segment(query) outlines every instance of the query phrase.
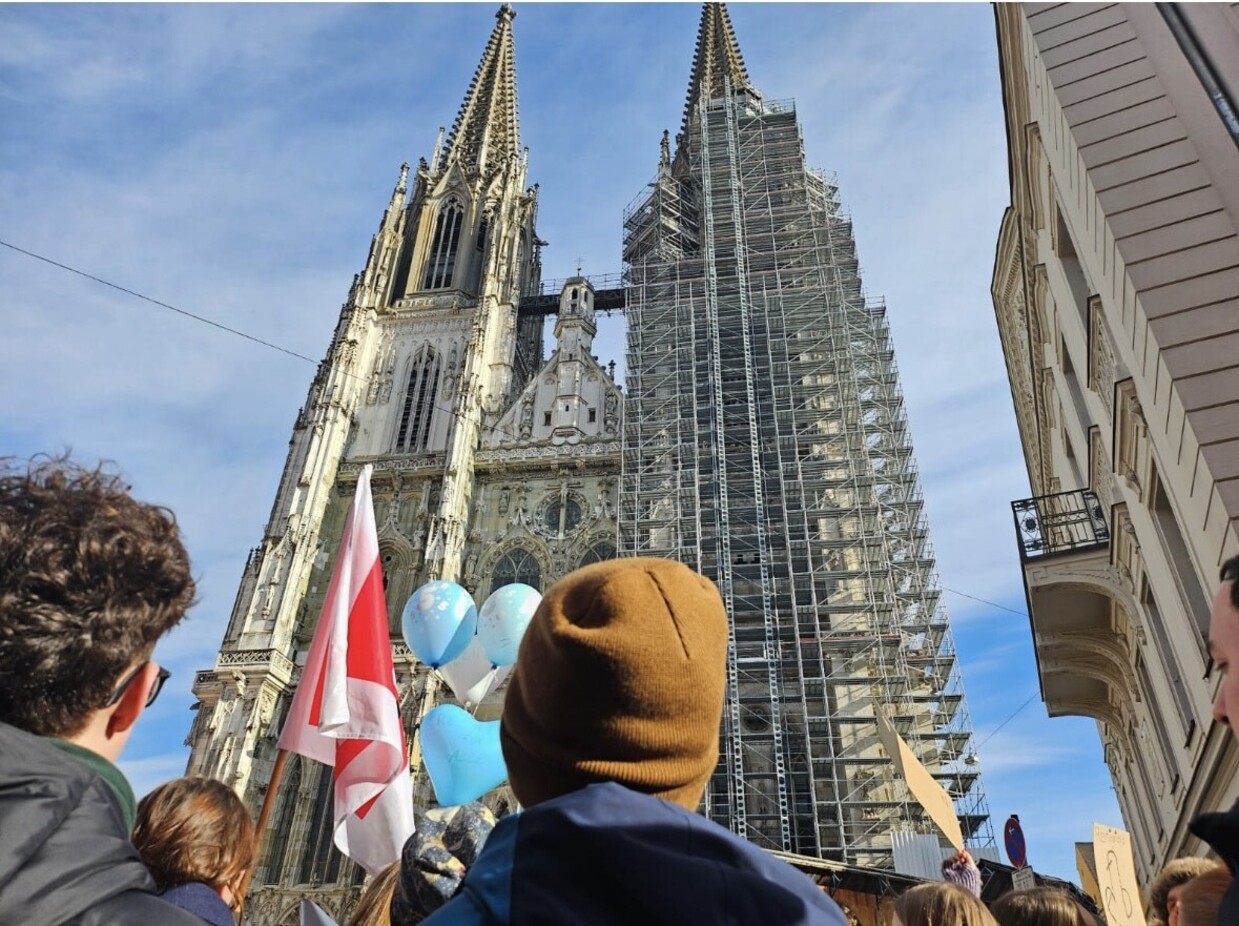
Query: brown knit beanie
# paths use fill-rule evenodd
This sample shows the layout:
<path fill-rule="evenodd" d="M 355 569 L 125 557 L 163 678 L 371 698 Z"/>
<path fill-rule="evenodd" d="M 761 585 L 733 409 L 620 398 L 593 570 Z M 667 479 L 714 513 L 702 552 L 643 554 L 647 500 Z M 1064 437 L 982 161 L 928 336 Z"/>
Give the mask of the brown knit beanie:
<path fill-rule="evenodd" d="M 596 782 L 612 781 L 696 810 L 716 762 L 725 682 L 727 615 L 715 584 L 681 564 L 666 559 L 628 558 L 592 564 L 567 575 L 547 592 L 526 630 L 504 704 L 500 735 L 512 789 L 521 804 L 529 807 Z"/>

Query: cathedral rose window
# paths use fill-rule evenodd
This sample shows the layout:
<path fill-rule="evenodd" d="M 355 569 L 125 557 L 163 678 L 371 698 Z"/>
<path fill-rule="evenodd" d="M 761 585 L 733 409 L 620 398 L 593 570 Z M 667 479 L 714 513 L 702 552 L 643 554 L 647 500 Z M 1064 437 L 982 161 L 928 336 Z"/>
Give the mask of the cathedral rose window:
<path fill-rule="evenodd" d="M 581 506 L 575 499 L 569 498 L 562 502 L 558 499 L 552 500 L 546 507 L 544 516 L 546 528 L 554 533 L 565 533 L 573 531 L 581 522 L 583 513 Z"/>

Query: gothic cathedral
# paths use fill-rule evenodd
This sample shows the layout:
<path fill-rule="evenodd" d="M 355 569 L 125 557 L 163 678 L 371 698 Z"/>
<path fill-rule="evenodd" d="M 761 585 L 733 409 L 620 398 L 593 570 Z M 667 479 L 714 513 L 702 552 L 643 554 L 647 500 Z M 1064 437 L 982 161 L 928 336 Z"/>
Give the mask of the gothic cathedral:
<path fill-rule="evenodd" d="M 197 674 L 189 772 L 225 780 L 256 808 L 264 799 L 282 719 L 321 608 L 344 519 L 362 466 L 370 465 L 389 615 L 397 642 L 402 605 L 417 586 L 435 577 L 459 581 L 480 603 L 493 589 L 516 580 L 543 589 L 578 566 L 622 554 L 678 558 L 716 581 L 733 620 L 720 764 L 705 797 L 707 815 L 767 849 L 886 869 L 900 847 L 938 838 L 878 737 L 886 721 L 949 794 L 972 847 L 993 846 L 950 629 L 943 607 L 884 306 L 864 297 L 851 225 L 832 178 L 807 166 L 794 102 L 766 99 L 750 80 L 725 6 L 704 5 L 681 132 L 664 138 L 655 180 L 624 217 L 623 289 L 606 289 L 578 276 L 552 288 L 541 281 L 536 187 L 527 183 L 528 155 L 519 138 L 511 6 L 504 5 L 450 133 L 413 172 L 405 164 L 297 420 L 266 534 L 249 558 L 216 665 Z M 330 769 L 291 756 L 256 872 L 249 913 L 255 926 L 291 921 L 300 897 L 315 899 L 342 922 L 364 874 L 333 848 Z M 439 681 L 398 642 L 394 645 L 417 802 L 432 799 L 415 735 L 420 718 L 439 701 Z M 627 394 L 592 353 L 597 313 L 618 308 L 627 315 Z M 553 314 L 555 347 L 544 361 L 543 330 Z M 502 811 L 503 789 L 488 798 Z"/>
<path fill-rule="evenodd" d="M 394 642 L 403 603 L 417 586 L 436 577 L 458 580 L 481 602 L 491 589 L 517 580 L 541 589 L 581 564 L 614 557 L 623 394 L 592 354 L 596 294 L 587 279 L 569 279 L 556 299 L 529 300 L 523 311 L 520 297 L 541 290 L 536 187 L 527 185 L 528 151 L 520 145 L 511 6 L 504 5 L 450 133 L 414 171 L 404 165 L 375 235 L 364 271 L 355 278 L 327 351 L 295 424 L 286 463 L 264 537 L 248 560 L 216 666 L 196 675 L 189 773 L 223 779 L 257 807 L 265 795 L 281 719 L 325 596 L 335 551 L 360 468 L 369 463 Z M 330 769 L 291 756 L 256 877 L 251 914 L 255 926 L 285 920 L 296 896 L 315 896 L 337 914 L 363 875 L 332 846 Z M 436 701 L 437 681 L 398 642 L 396 663 L 408 731 Z M 556 349 L 542 362 L 544 315 L 554 312 Z M 431 794 L 413 740 L 415 792 L 424 802 Z M 317 890 L 283 893 L 291 885 L 315 885 Z"/>

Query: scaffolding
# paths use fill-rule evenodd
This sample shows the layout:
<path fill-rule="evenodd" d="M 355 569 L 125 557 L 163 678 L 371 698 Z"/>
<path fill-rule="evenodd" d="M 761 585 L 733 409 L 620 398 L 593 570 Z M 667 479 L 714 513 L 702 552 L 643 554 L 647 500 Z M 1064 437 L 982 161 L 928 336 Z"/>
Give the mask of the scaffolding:
<path fill-rule="evenodd" d="M 688 563 L 717 581 L 732 619 L 720 764 L 706 792 L 708 816 L 766 848 L 867 866 L 890 867 L 892 829 L 933 830 L 878 742 L 875 711 L 883 710 L 923 763 L 954 797 L 965 835 L 974 847 L 993 845 L 947 618 L 942 604 L 884 306 L 865 301 L 852 231 L 831 178 L 807 168 L 793 103 L 763 101 L 757 91 L 724 78 L 722 90 L 692 106 L 674 160 L 665 156 L 655 181 L 624 213 L 628 327 L 628 385 L 620 516 L 621 553 L 670 557 Z"/>

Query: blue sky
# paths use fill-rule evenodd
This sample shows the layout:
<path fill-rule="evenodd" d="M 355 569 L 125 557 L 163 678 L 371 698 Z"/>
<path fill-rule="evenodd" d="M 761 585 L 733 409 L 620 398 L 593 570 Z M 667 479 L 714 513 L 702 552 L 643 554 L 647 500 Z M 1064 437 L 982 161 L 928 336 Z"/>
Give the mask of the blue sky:
<path fill-rule="evenodd" d="M 489 34 L 497 3 L 448 5 L 0 5 L 0 238 L 313 358 L 322 356 L 353 273 L 359 271 L 402 162 L 429 155 L 439 125 L 450 125 Z M 1090 839 L 1093 820 L 1122 826 L 1092 721 L 1048 718 L 1039 699 L 993 733 L 1038 688 L 1008 502 L 1029 495 L 988 288 L 998 225 L 1009 196 L 992 11 L 988 5 L 732 4 L 731 13 L 753 82 L 770 98 L 796 98 L 810 164 L 835 172 L 854 223 L 868 293 L 886 298 L 944 587 L 1018 612 L 947 594 L 996 833 L 1009 812 L 1021 814 L 1034 868 L 1075 879 L 1072 841 Z M 311 366 L 0 247 L 0 454 L 72 450 L 78 458 L 116 460 L 142 498 L 168 504 L 181 518 L 200 581 L 200 603 L 157 653 L 175 675 L 132 741 L 123 763 L 139 792 L 184 770 L 192 674 L 212 664 L 247 552 L 261 537 L 295 418 L 313 373 Z M 697 4 L 524 4 L 515 22 L 523 142 L 531 148 L 530 178 L 541 185 L 539 223 L 547 277 L 618 271 L 621 211 L 654 175 L 662 130 L 679 127 L 699 12 Z M 603 327 L 598 354 L 623 364 L 621 322 Z"/>

